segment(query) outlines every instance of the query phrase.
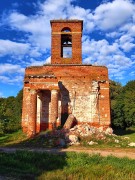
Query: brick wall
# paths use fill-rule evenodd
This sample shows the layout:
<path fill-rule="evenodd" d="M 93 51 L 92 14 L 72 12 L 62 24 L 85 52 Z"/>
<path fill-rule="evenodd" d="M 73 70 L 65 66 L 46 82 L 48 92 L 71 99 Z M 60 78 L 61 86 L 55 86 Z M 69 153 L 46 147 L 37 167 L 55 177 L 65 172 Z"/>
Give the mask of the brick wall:
<path fill-rule="evenodd" d="M 31 121 L 36 121 L 36 131 L 44 130 L 53 126 L 59 125 L 65 121 L 64 118 L 71 113 L 74 115 L 78 123 L 86 123 L 92 124 L 96 126 L 110 126 L 110 109 L 109 92 L 109 88 L 108 71 L 106 67 L 95 66 L 75 65 L 47 65 L 49 66 L 34 67 L 30 67 L 26 69 L 24 82 L 24 94 L 23 117 L 23 126 L 26 130 L 32 132 L 29 127 L 35 128 Z M 35 120 L 31 110 L 35 103 L 35 99 L 32 100 L 33 97 L 31 89 L 36 90 L 38 95 L 39 93 L 41 97 L 37 96 L 38 100 L 36 114 L 37 114 Z M 57 96 L 57 100 L 54 99 L 54 103 L 51 94 L 52 89 L 58 92 Z M 58 114 L 56 115 L 55 111 L 56 107 L 58 110 Z M 55 124 L 52 123 L 55 119 Z"/>
<path fill-rule="evenodd" d="M 51 51 L 51 63 L 54 64 L 81 64 L 82 62 L 82 44 L 81 40 L 82 34 L 82 21 L 80 20 L 72 20 L 68 21 L 62 20 L 55 20 L 51 21 L 52 32 Z M 62 29 L 65 28 L 65 27 L 70 28 L 71 32 L 65 32 L 65 34 L 70 34 L 72 37 L 72 58 L 62 58 L 61 55 L 61 35 L 64 34 L 64 32 L 62 32 Z"/>
<path fill-rule="evenodd" d="M 106 67 L 100 66 L 82 65 L 82 46 L 81 39 L 82 35 L 83 23 L 81 20 L 52 20 L 51 22 L 52 32 L 51 65 L 38 66 L 30 67 L 26 68 L 25 72 L 23 96 L 22 126 L 24 132 L 28 134 L 28 136 L 32 136 L 39 132 L 43 130 L 50 129 L 60 125 L 64 124 L 69 114 L 73 114 L 75 116 L 77 124 L 83 123 L 87 123 L 96 126 L 102 126 L 106 127 L 110 126 L 111 121 L 110 118 L 110 109 L 109 86 L 108 71 Z M 61 37 L 68 37 L 72 38 L 72 57 L 68 58 L 62 57 L 61 52 L 63 44 L 61 42 Z M 70 30 L 67 32 L 63 31 L 63 27 Z"/>

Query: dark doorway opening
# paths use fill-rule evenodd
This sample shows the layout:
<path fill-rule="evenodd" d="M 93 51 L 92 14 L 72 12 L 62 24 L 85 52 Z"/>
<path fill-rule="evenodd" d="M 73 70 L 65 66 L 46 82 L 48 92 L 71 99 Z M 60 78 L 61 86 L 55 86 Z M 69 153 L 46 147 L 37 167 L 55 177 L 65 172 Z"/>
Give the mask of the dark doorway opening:
<path fill-rule="evenodd" d="M 49 90 L 44 90 L 46 91 L 42 91 L 42 111 L 41 115 L 42 113 L 41 118 L 41 131 L 48 129 L 49 125 L 48 122 L 49 124 L 49 107 L 50 109 L 49 105 L 51 101 L 51 91 Z"/>

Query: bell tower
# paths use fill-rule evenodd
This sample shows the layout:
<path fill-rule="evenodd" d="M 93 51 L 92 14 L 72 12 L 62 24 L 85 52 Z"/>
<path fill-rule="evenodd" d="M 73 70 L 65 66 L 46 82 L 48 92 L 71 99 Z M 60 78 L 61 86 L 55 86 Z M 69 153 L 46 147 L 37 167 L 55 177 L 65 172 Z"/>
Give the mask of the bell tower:
<path fill-rule="evenodd" d="M 82 40 L 81 42 L 82 37 L 83 21 L 81 20 L 52 20 L 50 21 L 52 30 L 51 37 L 51 64 L 82 64 Z"/>

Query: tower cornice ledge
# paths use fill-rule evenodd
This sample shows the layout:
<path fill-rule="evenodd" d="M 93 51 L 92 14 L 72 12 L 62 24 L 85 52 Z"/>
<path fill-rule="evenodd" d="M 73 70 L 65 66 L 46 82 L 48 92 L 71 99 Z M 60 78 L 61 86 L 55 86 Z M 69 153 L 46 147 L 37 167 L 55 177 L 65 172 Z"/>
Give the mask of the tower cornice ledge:
<path fill-rule="evenodd" d="M 51 23 L 54 22 L 62 23 L 65 22 L 82 22 L 83 24 L 83 20 L 75 19 L 57 19 L 55 20 L 56 19 L 50 21 Z"/>
<path fill-rule="evenodd" d="M 57 67 L 57 66 L 59 67 L 62 66 L 60 67 L 65 66 L 63 67 L 70 66 L 76 66 L 85 67 L 89 66 L 94 67 L 101 67 L 108 68 L 106 66 L 100 65 L 84 64 L 45 64 L 42 66 L 30 66 L 25 69 L 39 68 L 45 67 L 49 66 L 47 67 L 53 66 Z"/>

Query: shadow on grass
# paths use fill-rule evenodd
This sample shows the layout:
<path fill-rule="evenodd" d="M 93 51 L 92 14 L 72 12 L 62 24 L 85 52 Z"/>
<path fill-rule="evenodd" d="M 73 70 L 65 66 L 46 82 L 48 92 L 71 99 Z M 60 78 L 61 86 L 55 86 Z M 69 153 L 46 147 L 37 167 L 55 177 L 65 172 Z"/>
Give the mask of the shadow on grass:
<path fill-rule="evenodd" d="M 23 148 L 62 148 L 60 147 L 64 148 L 66 147 L 66 143 L 64 142 L 59 143 L 61 142 L 59 141 L 62 141 L 64 138 L 64 134 L 65 132 L 62 134 L 57 135 L 57 131 L 56 132 L 54 131 L 53 133 L 53 131 L 50 133 L 43 132 L 37 135 L 32 138 L 28 138 L 25 136 L 23 136 L 23 134 L 18 136 L 19 141 L 17 141 L 17 137 L 9 138 L 5 139 L 6 143 L 4 143 L 4 139 L 2 140 L 4 145 L 4 147 L 8 147 Z M 19 137 L 22 136 L 22 139 Z M 15 139 L 13 142 L 13 138 Z M 55 132 L 56 134 L 54 134 Z"/>
<path fill-rule="evenodd" d="M 125 129 L 127 130 L 121 129 L 114 129 L 113 133 L 120 136 L 134 134 L 135 132 L 135 128 L 133 129 Z"/>
<path fill-rule="evenodd" d="M 3 148 L 1 146 L 0 151 L 0 175 L 3 175 L 7 177 L 18 179 L 31 179 L 31 180 L 35 179 L 41 175 L 46 172 L 50 172 L 55 170 L 59 170 L 63 169 L 66 164 L 66 153 L 62 152 L 61 150 L 63 147 L 58 146 L 56 142 L 57 142 L 57 139 L 53 138 L 52 139 L 45 137 L 45 134 L 41 134 L 37 135 L 33 138 L 26 139 L 26 136 L 23 140 L 24 135 L 20 133 L 18 137 L 19 140 L 21 134 L 22 138 L 20 142 L 17 141 L 17 136 L 15 141 L 11 144 L 10 141 L 12 142 L 12 139 L 16 137 L 8 138 L 3 136 L 0 141 L 1 143 L 5 140 L 7 144 L 5 144 Z M 58 156 L 61 155 L 63 156 Z"/>
<path fill-rule="evenodd" d="M 6 136 L 1 136 L 0 139 L 0 144 L 3 144 L 6 140 L 7 142 L 9 138 L 8 135 L 4 135 Z"/>
<path fill-rule="evenodd" d="M 44 173 L 50 172 L 56 170 L 60 170 L 64 168 L 65 165 L 66 167 L 66 154 L 64 153 L 63 152 L 62 156 L 58 156 L 58 154 L 54 154 L 45 152 L 39 153 L 40 152 L 22 151 L 18 151 L 10 153 L 1 152 L 0 155 L 0 160 L 1 158 L 0 165 L 0 173 L 3 177 L 7 177 L 10 179 L 17 179 L 24 180 L 28 179 L 32 180 L 36 179 Z"/>

